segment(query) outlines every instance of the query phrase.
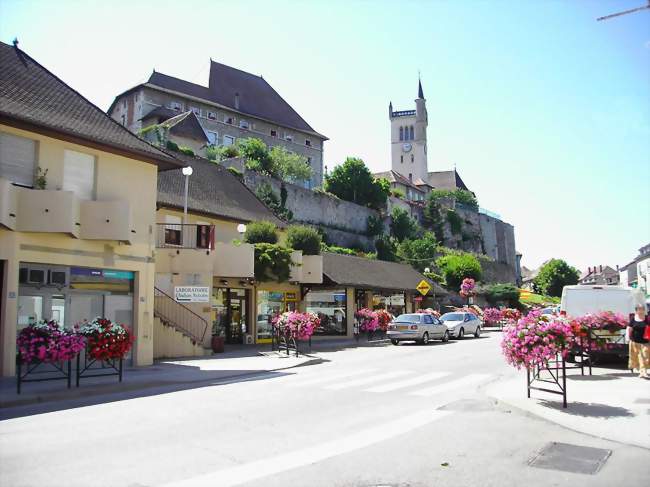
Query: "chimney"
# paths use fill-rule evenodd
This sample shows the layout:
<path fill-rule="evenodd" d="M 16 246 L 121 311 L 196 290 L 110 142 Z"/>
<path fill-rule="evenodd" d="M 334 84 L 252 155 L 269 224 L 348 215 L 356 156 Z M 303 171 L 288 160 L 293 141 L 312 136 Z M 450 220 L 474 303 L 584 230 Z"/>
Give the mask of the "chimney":
<path fill-rule="evenodd" d="M 234 104 L 235 109 L 239 110 L 239 93 L 235 93 Z"/>
<path fill-rule="evenodd" d="M 600 267 L 600 273 L 602 273 L 603 269 L 601 264 Z"/>
<path fill-rule="evenodd" d="M 591 274 L 591 267 L 588 267 L 588 274 Z"/>
<path fill-rule="evenodd" d="M 617 263 L 616 267 L 616 271 L 619 272 L 619 266 Z"/>

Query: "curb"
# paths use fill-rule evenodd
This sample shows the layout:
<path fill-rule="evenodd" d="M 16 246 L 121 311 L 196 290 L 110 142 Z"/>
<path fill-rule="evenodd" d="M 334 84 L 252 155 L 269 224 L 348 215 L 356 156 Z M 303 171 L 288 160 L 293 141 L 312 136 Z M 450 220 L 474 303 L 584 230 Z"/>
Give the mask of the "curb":
<path fill-rule="evenodd" d="M 231 382 L 235 379 L 241 378 L 242 380 L 261 375 L 294 368 L 321 364 L 327 361 L 319 357 L 314 357 L 302 363 L 274 369 L 252 371 L 243 373 L 226 375 L 216 378 L 206 378 L 186 380 L 176 380 L 166 381 L 164 375 L 157 382 L 139 383 L 124 383 L 120 389 L 113 389 L 95 390 L 73 387 L 69 390 L 65 389 L 57 392 L 5 401 L 0 401 L 0 410 L 32 405 L 39 405 L 77 399 L 88 399 L 108 395 L 125 393 L 162 387 L 171 387 L 184 384 L 191 384 L 210 383 L 217 386 L 223 382 Z M 119 387 L 119 383 L 112 386 Z"/>

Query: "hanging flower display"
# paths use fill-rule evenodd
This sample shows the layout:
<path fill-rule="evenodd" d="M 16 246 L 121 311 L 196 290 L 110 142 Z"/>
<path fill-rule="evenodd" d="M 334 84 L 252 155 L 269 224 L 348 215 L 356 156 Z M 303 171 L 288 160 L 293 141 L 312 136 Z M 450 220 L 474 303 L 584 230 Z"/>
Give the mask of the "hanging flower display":
<path fill-rule="evenodd" d="M 377 310 L 376 313 L 378 321 L 378 327 L 383 331 L 387 331 L 389 324 L 394 318 L 392 314 L 387 311 L 382 309 L 383 310 Z"/>
<path fill-rule="evenodd" d="M 429 314 L 438 318 L 441 316 L 440 312 L 435 310 L 431 308 L 427 308 L 425 309 L 419 309 L 415 312 L 418 313 L 420 313 Z"/>
<path fill-rule="evenodd" d="M 372 332 L 379 328 L 379 320 L 378 316 L 376 312 L 368 308 L 362 308 L 356 311 L 355 316 L 359 322 L 361 332 L 362 331 L 368 331 Z"/>
<path fill-rule="evenodd" d="M 589 338 L 591 350 L 604 350 L 614 345 L 600 334 L 614 334 L 624 329 L 628 323 L 623 314 L 604 311 L 594 314 L 588 314 L 574 318 L 570 320 L 570 325 L 575 336 L 584 339 Z"/>
<path fill-rule="evenodd" d="M 94 359 L 103 361 L 124 358 L 131 348 L 135 338 L 127 327 L 120 324 L 114 323 L 109 319 L 97 317 L 91 322 L 84 322 L 77 326 L 78 333 L 86 338 L 88 355 Z"/>
<path fill-rule="evenodd" d="M 27 364 L 35 362 L 53 363 L 71 360 L 85 347 L 86 343 L 84 337 L 77 335 L 73 331 L 65 329 L 55 321 L 42 321 L 28 326 L 20 331 L 17 338 L 17 351 L 21 362 Z"/>
<path fill-rule="evenodd" d="M 462 282 L 460 288 L 459 294 L 464 297 L 469 297 L 473 295 L 474 294 L 475 284 L 475 280 L 471 278 L 465 278 Z"/>
<path fill-rule="evenodd" d="M 503 319 L 503 315 L 502 311 L 497 308 L 485 308 L 483 311 L 483 317 L 485 325 L 495 325 Z"/>
<path fill-rule="evenodd" d="M 548 362 L 559 354 L 565 357 L 573 345 L 575 340 L 572 328 L 568 321 L 547 315 L 543 315 L 537 310 L 530 312 L 516 323 L 505 327 L 501 344 L 502 352 L 507 362 L 517 368 L 531 368 L 535 366 L 546 366 Z"/>
<path fill-rule="evenodd" d="M 320 325 L 320 320 L 316 314 L 308 312 L 304 313 L 296 311 L 289 311 L 274 317 L 272 322 L 273 326 L 283 334 L 290 336 L 296 340 L 307 340 L 312 336 L 314 332 Z"/>
<path fill-rule="evenodd" d="M 522 316 L 520 311 L 516 309 L 512 308 L 506 308 L 501 311 L 502 315 L 502 319 L 507 321 L 507 322 L 512 324 L 517 322 L 521 317 Z"/>

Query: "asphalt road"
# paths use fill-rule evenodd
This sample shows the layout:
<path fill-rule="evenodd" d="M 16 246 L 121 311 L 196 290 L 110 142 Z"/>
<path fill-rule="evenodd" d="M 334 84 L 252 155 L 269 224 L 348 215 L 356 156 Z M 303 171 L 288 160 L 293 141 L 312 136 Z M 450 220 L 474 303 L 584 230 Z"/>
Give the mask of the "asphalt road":
<path fill-rule="evenodd" d="M 27 414 L 0 422 L 0 485 L 5 486 L 211 487 L 240 485 L 249 487 L 416 486 L 611 486 L 623 483 L 627 487 L 647 485 L 650 477 L 650 453 L 646 450 L 576 433 L 501 405 L 484 395 L 484 385 L 514 375 L 499 354 L 497 334 L 423 346 L 407 344 L 324 352 L 325 364 L 260 375 L 242 381 L 207 385 L 185 390 L 101 404 L 32 415 Z M 527 462 L 550 441 L 613 450 L 599 472 L 593 475 L 530 467 Z"/>

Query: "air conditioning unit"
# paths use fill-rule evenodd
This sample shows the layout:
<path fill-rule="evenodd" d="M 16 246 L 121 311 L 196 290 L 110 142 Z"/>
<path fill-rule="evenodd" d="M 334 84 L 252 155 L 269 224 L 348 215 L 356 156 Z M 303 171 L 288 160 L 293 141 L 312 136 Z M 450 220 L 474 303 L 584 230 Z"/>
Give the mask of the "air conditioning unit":
<path fill-rule="evenodd" d="M 26 268 L 26 276 L 25 284 L 37 285 L 41 286 L 47 283 L 48 272 L 45 267 L 31 266 L 31 265 Z"/>
<path fill-rule="evenodd" d="M 48 284 L 59 287 L 64 287 L 68 285 L 68 273 L 67 269 L 63 268 L 55 268 L 49 270 L 49 275 Z"/>
<path fill-rule="evenodd" d="M 245 342 L 247 345 L 251 345 L 254 343 L 254 339 L 252 335 L 248 334 L 246 335 L 245 336 Z"/>

